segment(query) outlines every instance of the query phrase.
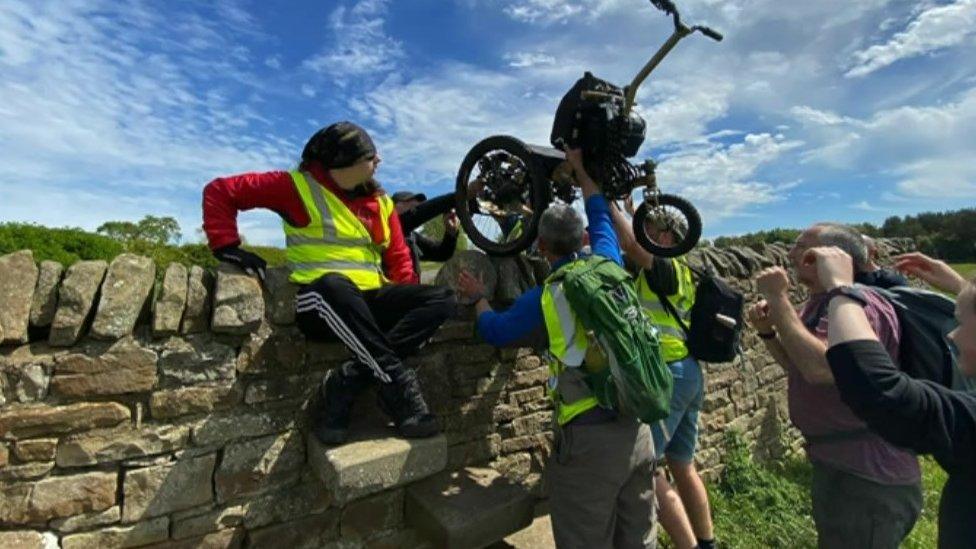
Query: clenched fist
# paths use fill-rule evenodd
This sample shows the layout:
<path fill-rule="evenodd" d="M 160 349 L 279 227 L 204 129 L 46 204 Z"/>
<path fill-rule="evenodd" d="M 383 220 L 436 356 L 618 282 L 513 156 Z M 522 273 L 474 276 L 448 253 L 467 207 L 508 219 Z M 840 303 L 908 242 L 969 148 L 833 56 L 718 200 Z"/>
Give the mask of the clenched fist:
<path fill-rule="evenodd" d="M 770 316 L 770 312 L 768 304 L 765 300 L 761 301 L 751 306 L 747 312 L 747 320 L 758 332 L 768 334 L 774 330 L 773 322 Z"/>
<path fill-rule="evenodd" d="M 780 267 L 770 267 L 759 272 L 755 279 L 757 289 L 763 296 L 767 300 L 771 300 L 787 293 L 789 289 L 789 279 L 786 270 Z"/>

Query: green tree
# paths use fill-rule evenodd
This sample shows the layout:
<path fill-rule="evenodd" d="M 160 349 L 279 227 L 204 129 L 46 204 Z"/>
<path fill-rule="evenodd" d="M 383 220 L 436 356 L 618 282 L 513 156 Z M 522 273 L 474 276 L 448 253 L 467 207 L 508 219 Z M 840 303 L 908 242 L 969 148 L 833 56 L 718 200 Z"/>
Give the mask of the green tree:
<path fill-rule="evenodd" d="M 136 223 L 128 221 L 108 221 L 97 227 L 96 232 L 120 242 L 127 251 L 164 246 L 171 244 L 178 244 L 182 237 L 181 229 L 178 222 L 172 217 L 160 217 L 148 215 Z"/>

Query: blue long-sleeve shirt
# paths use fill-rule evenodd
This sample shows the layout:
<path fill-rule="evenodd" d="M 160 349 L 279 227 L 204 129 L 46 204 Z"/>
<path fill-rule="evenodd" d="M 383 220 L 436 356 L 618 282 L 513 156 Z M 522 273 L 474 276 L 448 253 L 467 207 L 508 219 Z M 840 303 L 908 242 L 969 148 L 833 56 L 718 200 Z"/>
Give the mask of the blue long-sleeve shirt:
<path fill-rule="evenodd" d="M 542 287 L 535 287 L 521 295 L 510 308 L 504 311 L 486 311 L 479 315 L 476 322 L 476 327 L 481 337 L 489 344 L 495 346 L 505 346 L 525 338 L 544 327 L 544 318 L 541 305 Z M 601 194 L 595 194 L 585 201 L 585 210 L 588 221 L 588 229 L 592 253 L 611 259 L 619 265 L 623 265 L 619 244 L 613 225 L 607 201 Z M 551 266 L 554 271 L 573 257 L 563 257 Z"/>

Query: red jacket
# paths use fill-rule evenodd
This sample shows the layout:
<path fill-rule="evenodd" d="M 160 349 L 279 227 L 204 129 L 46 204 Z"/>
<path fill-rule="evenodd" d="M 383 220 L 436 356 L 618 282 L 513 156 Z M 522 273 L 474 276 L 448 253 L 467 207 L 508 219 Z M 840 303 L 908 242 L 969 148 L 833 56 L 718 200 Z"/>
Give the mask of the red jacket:
<path fill-rule="evenodd" d="M 290 224 L 297 227 L 307 226 L 310 218 L 288 172 L 282 171 L 260 173 L 249 173 L 216 179 L 207 184 L 203 192 L 203 226 L 212 250 L 241 243 L 237 227 L 237 212 L 257 208 L 266 208 L 274 211 Z M 380 244 L 384 238 L 377 197 L 349 197 L 317 163 L 312 163 L 307 169 L 319 182 L 339 198 L 362 222 L 371 234 L 374 242 Z M 394 212 L 390 217 L 390 243 L 383 256 L 384 269 L 389 280 L 401 284 L 419 283 L 419 278 L 413 268 L 408 247 L 405 242 L 398 216 Z"/>

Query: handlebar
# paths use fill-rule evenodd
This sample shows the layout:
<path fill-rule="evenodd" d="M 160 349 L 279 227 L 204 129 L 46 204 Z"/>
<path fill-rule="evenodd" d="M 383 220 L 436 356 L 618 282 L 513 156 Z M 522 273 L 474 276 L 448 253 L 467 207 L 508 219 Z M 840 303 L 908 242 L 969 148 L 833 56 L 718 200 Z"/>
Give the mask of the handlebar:
<path fill-rule="evenodd" d="M 716 41 L 722 41 L 724 37 L 722 34 L 708 27 L 704 26 L 695 26 L 690 30 L 695 31 L 699 31 L 706 36 Z"/>

